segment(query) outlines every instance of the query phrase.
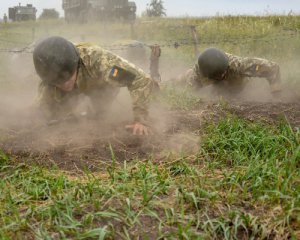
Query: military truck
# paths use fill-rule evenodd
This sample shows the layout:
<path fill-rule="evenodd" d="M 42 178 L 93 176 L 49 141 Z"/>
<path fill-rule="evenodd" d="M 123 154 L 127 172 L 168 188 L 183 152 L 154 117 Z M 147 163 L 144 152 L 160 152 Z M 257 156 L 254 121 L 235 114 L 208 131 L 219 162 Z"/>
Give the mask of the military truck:
<path fill-rule="evenodd" d="M 65 14 L 65 20 L 70 23 L 74 22 L 85 23 L 89 21 L 102 20 L 106 21 L 117 20 L 135 20 L 136 16 L 136 6 L 135 2 L 131 2 L 127 0 L 63 0 L 63 4 L 62 6 L 64 10 Z"/>
<path fill-rule="evenodd" d="M 36 14 L 37 10 L 36 9 L 32 4 L 28 4 L 25 6 L 21 6 L 21 4 L 18 5 L 20 6 L 17 6 L 9 8 L 9 19 L 12 21 L 21 21 L 36 20 Z"/>
<path fill-rule="evenodd" d="M 59 12 L 55 10 L 57 9 L 52 8 L 50 9 L 43 9 L 43 11 L 41 15 L 40 14 L 39 19 L 43 20 L 52 19 L 58 19 L 59 17 Z"/>

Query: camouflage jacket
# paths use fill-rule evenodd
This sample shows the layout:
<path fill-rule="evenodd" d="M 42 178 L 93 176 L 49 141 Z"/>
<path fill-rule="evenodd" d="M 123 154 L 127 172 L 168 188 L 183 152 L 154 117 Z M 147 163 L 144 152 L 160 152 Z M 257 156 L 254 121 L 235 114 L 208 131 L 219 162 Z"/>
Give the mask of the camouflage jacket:
<path fill-rule="evenodd" d="M 89 44 L 77 44 L 76 47 L 79 52 L 81 58 L 78 70 L 75 89 L 70 92 L 65 92 L 54 86 L 48 85 L 42 82 L 39 87 L 39 93 L 38 102 L 40 106 L 45 112 L 46 116 L 51 119 L 57 119 L 61 117 L 61 115 L 67 115 L 70 107 L 75 104 L 70 100 L 82 93 L 88 96 L 95 94 L 95 92 L 105 92 L 112 96 L 108 97 L 116 97 L 119 87 L 127 87 L 130 93 L 132 100 L 134 117 L 135 121 L 143 122 L 147 118 L 148 112 L 148 103 L 154 84 L 153 80 L 140 69 L 135 66 L 124 59 L 110 52 L 105 50 L 98 46 Z M 105 104 L 105 102 L 99 102 L 98 105 Z"/>
<path fill-rule="evenodd" d="M 271 92 L 281 91 L 281 86 L 280 69 L 278 65 L 274 62 L 265 59 L 259 58 L 245 58 L 226 53 L 229 59 L 229 66 L 224 80 L 222 80 L 222 84 L 229 87 L 237 90 L 242 89 L 247 82 L 249 78 L 254 77 L 265 78 L 269 83 L 271 88 Z M 193 68 L 188 70 L 184 75 L 180 77 L 179 82 L 184 83 L 194 88 L 199 88 L 207 86 L 212 84 L 216 84 L 216 81 L 203 77 L 199 68 L 198 64 L 197 62 Z"/>

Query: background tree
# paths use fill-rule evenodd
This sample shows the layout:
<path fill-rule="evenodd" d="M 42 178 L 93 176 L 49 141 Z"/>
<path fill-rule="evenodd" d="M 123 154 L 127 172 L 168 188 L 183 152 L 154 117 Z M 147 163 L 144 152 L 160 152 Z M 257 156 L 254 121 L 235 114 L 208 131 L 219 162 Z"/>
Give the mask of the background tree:
<path fill-rule="evenodd" d="M 40 19 L 58 19 L 59 17 L 59 12 L 54 9 L 43 9 L 43 11 L 39 18 Z"/>
<path fill-rule="evenodd" d="M 146 15 L 146 16 L 151 17 L 161 17 L 166 16 L 166 10 L 163 5 L 164 5 L 164 2 L 161 0 L 151 0 L 150 4 L 147 4 Z"/>

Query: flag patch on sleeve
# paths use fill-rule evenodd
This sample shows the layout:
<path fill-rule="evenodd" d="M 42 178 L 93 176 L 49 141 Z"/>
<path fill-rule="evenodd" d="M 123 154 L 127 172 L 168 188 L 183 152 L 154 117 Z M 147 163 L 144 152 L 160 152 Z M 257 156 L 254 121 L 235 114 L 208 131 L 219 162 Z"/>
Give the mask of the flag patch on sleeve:
<path fill-rule="evenodd" d="M 118 72 L 119 72 L 117 68 L 113 67 L 111 71 L 110 76 L 114 78 L 117 78 L 118 74 Z"/>
<path fill-rule="evenodd" d="M 136 77 L 136 75 L 129 71 L 124 69 L 117 66 L 113 66 L 110 72 L 109 76 L 110 78 L 119 82 L 127 83 L 131 83 Z"/>

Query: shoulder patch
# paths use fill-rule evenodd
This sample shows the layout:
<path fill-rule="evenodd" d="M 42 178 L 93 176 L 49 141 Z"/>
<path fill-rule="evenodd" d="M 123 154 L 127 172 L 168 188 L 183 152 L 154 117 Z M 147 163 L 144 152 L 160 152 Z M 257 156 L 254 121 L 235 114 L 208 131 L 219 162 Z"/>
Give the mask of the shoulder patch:
<path fill-rule="evenodd" d="M 249 68 L 250 72 L 254 74 L 258 72 L 260 68 L 259 65 L 255 64 L 253 64 L 250 68 L 250 70 Z"/>
<path fill-rule="evenodd" d="M 116 81 L 123 82 L 125 82 L 129 83 L 133 81 L 135 79 L 136 75 L 122 68 L 117 66 L 113 66 L 110 72 L 109 77 L 110 78 Z"/>

